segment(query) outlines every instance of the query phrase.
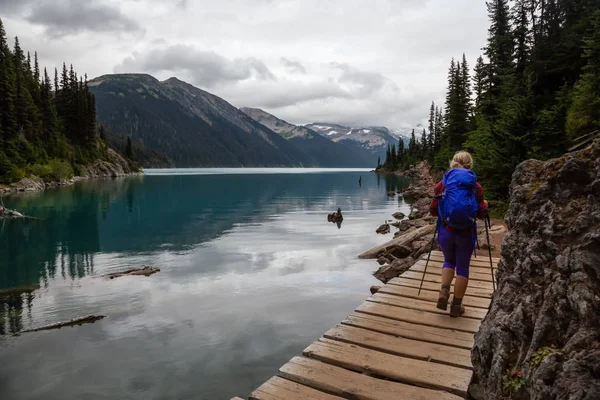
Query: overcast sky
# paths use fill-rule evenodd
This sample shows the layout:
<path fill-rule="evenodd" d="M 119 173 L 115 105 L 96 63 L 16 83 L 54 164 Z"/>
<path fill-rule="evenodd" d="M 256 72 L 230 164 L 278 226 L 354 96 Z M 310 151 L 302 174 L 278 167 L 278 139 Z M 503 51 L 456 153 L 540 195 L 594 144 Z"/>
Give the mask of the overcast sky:
<path fill-rule="evenodd" d="M 472 67 L 486 42 L 488 24 L 485 0 L 156 0 L 0 0 L 0 13 L 9 37 L 18 35 L 23 49 L 39 51 L 40 63 L 52 68 L 66 61 L 73 64 L 80 74 L 87 73 L 90 78 L 110 73 L 129 73 L 146 72 L 162 80 L 174 76 L 220 96 L 236 106 L 260 107 L 292 123 L 329 122 L 353 125 L 381 125 L 404 130 L 426 121 L 431 100 L 442 103 L 445 93 L 447 68 L 452 57 L 461 57 L 464 51 Z"/>

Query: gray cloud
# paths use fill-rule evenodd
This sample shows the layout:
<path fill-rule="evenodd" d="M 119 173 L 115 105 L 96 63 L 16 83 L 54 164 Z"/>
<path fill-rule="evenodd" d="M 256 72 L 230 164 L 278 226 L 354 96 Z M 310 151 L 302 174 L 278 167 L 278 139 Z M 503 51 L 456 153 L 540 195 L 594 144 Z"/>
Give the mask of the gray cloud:
<path fill-rule="evenodd" d="M 360 96 L 368 95 L 381 89 L 389 81 L 382 74 L 377 72 L 363 71 L 356 68 L 352 67 L 346 63 L 331 62 L 330 65 L 334 68 L 341 70 L 342 74 L 339 79 L 340 82 L 355 85 L 358 87 Z"/>
<path fill-rule="evenodd" d="M 307 72 L 306 68 L 303 65 L 303 64 L 298 61 L 291 60 L 287 58 L 283 57 L 280 58 L 281 62 L 287 69 L 289 71 L 293 73 L 299 73 L 306 74 Z"/>
<path fill-rule="evenodd" d="M 54 37 L 58 37 L 76 33 L 83 31 L 102 32 L 127 32 L 142 31 L 141 27 L 135 20 L 124 15 L 118 8 L 112 7 L 102 3 L 76 0 L 54 0 L 50 1 L 44 1 L 33 6 L 29 14 L 24 18 L 29 22 L 46 27 L 47 34 Z"/>
<path fill-rule="evenodd" d="M 189 45 L 172 45 L 167 47 L 155 48 L 142 54 L 135 54 L 127 58 L 120 64 L 115 67 L 115 72 L 147 71 L 152 72 L 182 72 L 191 77 L 194 83 L 204 86 L 210 87 L 222 82 L 242 81 L 254 77 L 260 80 L 276 80 L 275 76 L 264 63 L 254 57 L 238 58 L 230 60 L 212 51 L 199 50 Z"/>
<path fill-rule="evenodd" d="M 485 2 L 469 0 L 374 0 L 366 4 L 364 0 L 287 0 L 277 2 L 273 0 L 175 0 L 168 2 L 156 0 L 0 0 L 0 12 L 9 38 L 18 35 L 23 49 L 38 50 L 40 62 L 51 69 L 66 60 L 91 77 L 113 72 L 147 72 L 162 80 L 174 76 L 206 89 L 238 106 L 259 106 L 292 123 L 305 123 L 317 120 L 359 125 L 384 125 L 397 129 L 408 129 L 426 121 L 431 101 L 444 104 L 447 68 L 451 57 L 459 57 L 465 52 L 472 67 L 485 44 L 489 24 Z"/>

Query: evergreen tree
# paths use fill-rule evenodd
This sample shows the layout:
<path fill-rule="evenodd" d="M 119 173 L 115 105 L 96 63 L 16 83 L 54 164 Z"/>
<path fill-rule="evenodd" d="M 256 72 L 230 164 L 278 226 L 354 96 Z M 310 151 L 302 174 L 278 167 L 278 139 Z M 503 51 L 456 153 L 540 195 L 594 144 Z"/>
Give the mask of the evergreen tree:
<path fill-rule="evenodd" d="M 572 104 L 568 110 L 567 123 L 567 132 L 572 139 L 600 128 L 600 9 L 594 13 L 590 28 L 587 36 L 584 40 L 584 51 L 583 58 L 587 60 L 587 64 L 583 69 L 583 74 L 575 86 L 572 98 Z"/>
<path fill-rule="evenodd" d="M 125 151 L 125 155 L 128 159 L 133 160 L 134 160 L 134 154 L 133 152 L 131 139 L 128 135 L 127 140 L 127 142 Z"/>
<path fill-rule="evenodd" d="M 80 165 L 89 163 L 101 158 L 108 159 L 108 152 L 104 132 L 99 140 L 96 134 L 96 113 L 95 100 L 87 85 L 87 79 L 78 78 L 73 66 L 68 72 L 64 63 L 62 79 L 59 84 L 58 72 L 55 68 L 54 86 L 45 68 L 41 74 L 37 52 L 34 53 L 33 66 L 29 51 L 25 54 L 17 37 L 13 50 L 9 49 L 3 23 L 0 19 L 0 183 L 8 183 L 20 179 L 33 171 L 41 175 L 51 170 L 51 174 L 41 178 L 70 176 L 68 162 L 74 170 L 78 171 Z"/>
<path fill-rule="evenodd" d="M 480 107 L 482 102 L 484 102 L 484 95 L 489 92 L 489 84 L 487 72 L 487 67 L 484 62 L 482 55 L 477 59 L 477 63 L 474 69 L 473 83 L 473 87 L 475 95 L 475 107 L 478 112 Z"/>

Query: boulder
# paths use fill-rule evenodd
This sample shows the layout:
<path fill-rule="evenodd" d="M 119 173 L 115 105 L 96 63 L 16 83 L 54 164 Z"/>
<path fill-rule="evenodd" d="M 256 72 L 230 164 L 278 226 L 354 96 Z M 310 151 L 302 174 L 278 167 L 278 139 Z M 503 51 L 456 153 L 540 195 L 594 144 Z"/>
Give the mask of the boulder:
<path fill-rule="evenodd" d="M 386 257 L 382 256 L 378 258 L 377 262 L 381 265 L 383 265 L 389 262 L 389 261 Z"/>
<path fill-rule="evenodd" d="M 499 282 L 488 313 L 475 337 L 475 343 L 472 353 L 472 363 L 479 382 L 487 399 L 560 399 L 579 400 L 600 398 L 600 198 L 595 188 L 600 174 L 600 140 L 596 140 L 584 149 L 547 162 L 529 160 L 522 163 L 515 170 L 510 188 L 510 205 L 505 220 L 509 230 L 504 239 L 497 275 Z"/>
<path fill-rule="evenodd" d="M 415 259 L 408 257 L 408 258 L 396 260 L 390 264 L 387 264 L 381 267 L 375 272 L 373 274 L 376 278 L 385 283 L 407 271 L 415 263 Z"/>
<path fill-rule="evenodd" d="M 400 231 L 407 231 L 411 226 L 415 226 L 412 224 L 411 225 L 411 221 L 406 220 L 402 220 L 404 221 L 401 221 L 399 227 L 398 227 Z"/>
<path fill-rule="evenodd" d="M 395 258 L 404 258 L 410 255 L 412 251 L 410 250 L 412 249 L 404 245 L 393 245 L 386 250 L 386 254 L 392 255 Z"/>
<path fill-rule="evenodd" d="M 390 225 L 387 223 L 386 223 L 377 228 L 376 233 L 379 234 L 387 234 L 391 232 Z"/>
<path fill-rule="evenodd" d="M 410 214 L 408 218 L 410 219 L 408 220 L 415 220 L 421 218 L 422 218 L 423 215 L 417 210 L 413 210 Z"/>
<path fill-rule="evenodd" d="M 405 214 L 401 212 L 397 212 L 393 214 L 393 217 L 398 220 L 403 220 L 405 218 Z"/>

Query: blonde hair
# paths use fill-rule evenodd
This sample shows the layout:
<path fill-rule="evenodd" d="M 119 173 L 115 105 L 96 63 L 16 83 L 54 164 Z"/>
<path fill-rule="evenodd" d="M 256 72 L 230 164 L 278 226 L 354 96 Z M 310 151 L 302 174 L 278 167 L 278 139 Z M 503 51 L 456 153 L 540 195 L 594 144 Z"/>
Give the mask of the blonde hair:
<path fill-rule="evenodd" d="M 457 168 L 472 169 L 473 165 L 473 161 L 472 157 L 469 152 L 463 151 L 458 151 L 454 156 L 450 163 L 450 168 L 453 169 Z"/>

